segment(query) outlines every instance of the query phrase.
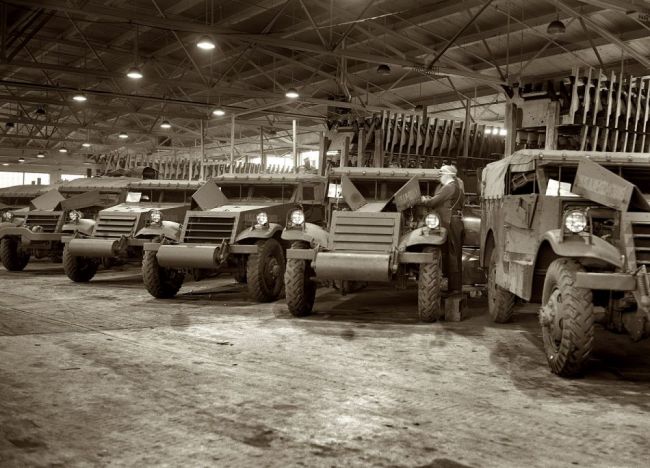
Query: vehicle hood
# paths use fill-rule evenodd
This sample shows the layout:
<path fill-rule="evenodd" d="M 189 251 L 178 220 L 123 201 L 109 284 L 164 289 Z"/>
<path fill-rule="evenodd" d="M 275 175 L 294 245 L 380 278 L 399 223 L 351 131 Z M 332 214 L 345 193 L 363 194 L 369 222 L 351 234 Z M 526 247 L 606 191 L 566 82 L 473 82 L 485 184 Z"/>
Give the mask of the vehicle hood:
<path fill-rule="evenodd" d="M 267 205 L 259 204 L 255 205 L 235 204 L 231 204 L 223 205 L 207 211 L 210 212 L 215 212 L 219 213 L 226 212 L 238 213 L 250 211 L 259 211 L 265 209 L 267 209 L 272 206 L 279 206 L 282 204 L 278 203 L 277 205 Z"/>
<path fill-rule="evenodd" d="M 182 203 L 158 203 L 153 202 L 149 203 L 125 203 L 114 206 L 104 210 L 101 212 L 118 213 L 145 213 L 154 209 L 165 212 L 164 211 L 187 207 L 189 205 Z"/>

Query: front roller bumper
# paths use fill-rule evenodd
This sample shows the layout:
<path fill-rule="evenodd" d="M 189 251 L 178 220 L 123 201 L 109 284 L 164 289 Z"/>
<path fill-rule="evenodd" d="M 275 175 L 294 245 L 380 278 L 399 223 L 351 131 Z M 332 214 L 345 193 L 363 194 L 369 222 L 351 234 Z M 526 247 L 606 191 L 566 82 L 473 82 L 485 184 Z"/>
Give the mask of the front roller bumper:
<path fill-rule="evenodd" d="M 239 255 L 248 255 L 257 253 L 257 245 L 191 245 L 187 244 L 173 245 L 151 243 L 147 243 L 144 247 L 145 251 L 157 251 L 156 258 L 160 266 L 167 268 L 183 269 L 185 268 L 216 269 L 225 262 L 230 254 Z"/>
<path fill-rule="evenodd" d="M 634 291 L 637 287 L 637 281 L 634 275 L 625 273 L 606 273 L 584 272 L 578 272 L 576 275 L 576 281 L 575 286 L 581 288 L 596 290 L 625 291 Z"/>
<path fill-rule="evenodd" d="M 68 241 L 68 251 L 73 256 L 89 257 L 93 258 L 112 257 L 119 257 L 126 256 L 127 249 L 130 247 L 142 248 L 146 241 L 139 239 L 128 238 L 110 239 L 81 238 L 74 238 Z"/>
<path fill-rule="evenodd" d="M 378 282 L 387 282 L 397 270 L 396 263 L 403 263 L 416 264 L 433 262 L 433 253 L 408 252 L 386 253 L 329 252 L 319 252 L 314 249 L 287 249 L 287 259 L 298 259 L 310 261 L 318 279 L 327 280 L 344 280 Z"/>
<path fill-rule="evenodd" d="M 63 234 L 61 233 L 52 233 L 34 232 L 24 227 L 2 227 L 0 230 L 0 239 L 6 237 L 20 237 L 22 245 L 29 245 L 33 243 L 38 243 L 51 242 L 56 243 L 61 241 Z"/>

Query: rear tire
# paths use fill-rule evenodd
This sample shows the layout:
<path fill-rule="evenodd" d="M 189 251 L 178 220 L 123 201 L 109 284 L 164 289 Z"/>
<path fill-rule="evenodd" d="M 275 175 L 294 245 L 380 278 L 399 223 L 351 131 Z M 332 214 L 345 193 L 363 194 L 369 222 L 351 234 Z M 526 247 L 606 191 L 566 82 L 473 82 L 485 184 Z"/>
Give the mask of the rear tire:
<path fill-rule="evenodd" d="M 576 273 L 584 271 L 582 266 L 572 259 L 561 258 L 552 262 L 547 271 L 543 289 L 542 308 L 540 312 L 540 323 L 542 327 L 543 342 L 549 366 L 554 373 L 566 377 L 578 375 L 591 354 L 594 337 L 594 321 L 592 297 L 592 290 L 575 287 Z"/>
<path fill-rule="evenodd" d="M 425 247 L 422 252 L 429 253 L 433 253 L 433 261 L 430 263 L 422 263 L 419 268 L 418 287 L 418 311 L 419 319 L 424 322 L 434 322 L 444 316 L 441 305 L 441 294 L 440 294 L 442 279 L 442 254 L 440 248 L 436 247 Z"/>
<path fill-rule="evenodd" d="M 515 295 L 509 291 L 499 286 L 496 281 L 496 275 L 498 256 L 497 249 L 493 247 L 490 257 L 488 275 L 488 312 L 493 322 L 498 323 L 505 323 L 510 321 L 514 311 L 515 299 Z"/>
<path fill-rule="evenodd" d="M 162 267 L 158 264 L 155 251 L 145 251 L 142 264 L 143 281 L 148 292 L 155 298 L 171 298 L 175 296 L 180 289 L 185 279 L 185 274 L 181 271 Z"/>
<path fill-rule="evenodd" d="M 30 254 L 21 250 L 21 241 L 18 239 L 10 237 L 5 237 L 0 242 L 0 258 L 4 267 L 9 271 L 22 271 L 28 263 L 30 258 Z"/>
<path fill-rule="evenodd" d="M 63 263 L 64 271 L 70 280 L 77 282 L 89 282 L 95 275 L 98 268 L 98 261 L 92 258 L 70 255 L 68 246 L 66 245 L 63 252 Z"/>
<path fill-rule="evenodd" d="M 312 313 L 317 287 L 317 283 L 311 280 L 312 271 L 306 260 L 294 259 L 287 259 L 286 268 L 284 278 L 287 305 L 290 313 L 296 317 L 302 317 Z M 294 249 L 305 249 L 309 247 L 306 242 L 293 242 L 291 248 Z"/>
<path fill-rule="evenodd" d="M 257 242 L 257 253 L 249 255 L 247 263 L 247 280 L 249 295 L 258 302 L 271 302 L 279 298 L 283 291 L 283 281 L 285 266 L 285 259 L 283 250 L 281 245 L 276 239 L 272 239 L 261 240 Z"/>

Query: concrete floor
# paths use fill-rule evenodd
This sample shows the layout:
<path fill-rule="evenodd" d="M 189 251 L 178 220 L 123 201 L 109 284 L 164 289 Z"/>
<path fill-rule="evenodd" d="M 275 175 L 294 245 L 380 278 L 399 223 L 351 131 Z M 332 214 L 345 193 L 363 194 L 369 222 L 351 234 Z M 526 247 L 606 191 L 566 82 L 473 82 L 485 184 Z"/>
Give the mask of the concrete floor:
<path fill-rule="evenodd" d="M 245 289 L 226 278 L 186 284 L 175 301 L 153 300 L 143 288 L 137 268 L 101 272 L 90 285 L 71 284 L 58 264 L 36 263 L 19 275 L 0 271 L 0 466 L 164 465 L 169 466 L 411 466 L 447 467 L 520 466 L 645 466 L 650 458 L 650 342 L 632 345 L 626 337 L 601 332 L 587 378 L 567 381 L 549 374 L 542 351 L 539 328 L 533 314 L 519 314 L 511 325 L 495 326 L 485 318 L 483 301 L 472 301 L 471 317 L 462 323 L 419 324 L 414 320 L 415 291 L 374 291 L 342 297 L 330 290 L 320 289 L 316 315 L 306 319 L 290 319 L 282 302 L 258 306 L 247 299 Z"/>

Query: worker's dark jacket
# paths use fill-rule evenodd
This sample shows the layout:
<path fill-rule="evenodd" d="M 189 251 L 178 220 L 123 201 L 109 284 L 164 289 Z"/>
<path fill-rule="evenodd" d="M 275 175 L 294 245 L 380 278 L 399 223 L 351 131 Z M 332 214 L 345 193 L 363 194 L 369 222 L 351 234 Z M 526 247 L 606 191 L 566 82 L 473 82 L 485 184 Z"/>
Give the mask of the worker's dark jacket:
<path fill-rule="evenodd" d="M 448 290 L 454 292 L 462 290 L 462 243 L 463 227 L 462 212 L 464 205 L 464 192 L 459 182 L 455 180 L 445 185 L 440 185 L 437 187 L 433 197 L 423 203 L 426 207 L 431 208 L 436 210 L 440 217 L 442 226 L 448 229 L 447 260 L 447 274 L 449 283 Z"/>

